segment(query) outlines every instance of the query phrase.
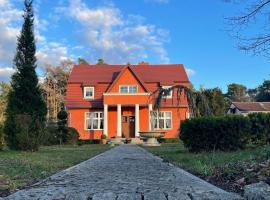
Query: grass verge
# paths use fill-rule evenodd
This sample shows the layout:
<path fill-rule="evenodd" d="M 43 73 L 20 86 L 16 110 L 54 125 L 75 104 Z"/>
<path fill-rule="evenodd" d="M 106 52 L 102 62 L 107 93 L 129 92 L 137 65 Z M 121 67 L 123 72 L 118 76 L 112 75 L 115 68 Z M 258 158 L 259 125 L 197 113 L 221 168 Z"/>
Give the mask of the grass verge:
<path fill-rule="evenodd" d="M 47 177 L 59 171 L 67 168 L 97 155 L 111 148 L 107 145 L 94 145 L 72 146 L 67 146 L 49 146 L 43 147 L 37 152 L 30 152 L 12 151 L 8 150 L 4 151 L 0 151 L 0 196 L 5 196 L 11 192 L 18 188 L 24 187 Z"/>
<path fill-rule="evenodd" d="M 270 146 L 259 147 L 251 149 L 241 150 L 229 152 L 217 152 L 189 153 L 182 143 L 177 143 L 165 144 L 159 147 L 146 148 L 147 150 L 156 155 L 163 158 L 164 160 L 174 164 L 206 180 L 226 190 L 235 192 L 242 193 L 244 185 L 262 180 L 268 182 L 270 177 Z"/>

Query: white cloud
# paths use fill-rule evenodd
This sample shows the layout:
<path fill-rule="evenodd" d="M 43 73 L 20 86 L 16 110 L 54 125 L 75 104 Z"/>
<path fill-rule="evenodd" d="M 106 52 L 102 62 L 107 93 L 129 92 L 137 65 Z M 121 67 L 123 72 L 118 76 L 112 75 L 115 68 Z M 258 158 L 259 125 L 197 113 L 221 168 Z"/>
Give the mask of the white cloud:
<path fill-rule="evenodd" d="M 7 67 L 0 67 L 0 82 L 5 81 L 3 82 L 7 82 L 9 81 L 11 76 L 14 72 L 15 70 L 13 68 Z"/>
<path fill-rule="evenodd" d="M 187 74 L 189 77 L 195 75 L 196 73 L 193 69 L 189 68 L 184 69 L 186 70 Z"/>
<path fill-rule="evenodd" d="M 92 55 L 92 59 L 96 59 L 101 57 L 105 59 L 106 62 L 111 63 L 116 63 L 137 62 L 151 56 L 155 57 L 158 62 L 168 63 L 169 59 L 166 51 L 164 45 L 168 40 L 168 32 L 157 28 L 153 25 L 145 24 L 142 23 L 143 19 L 138 16 L 129 16 L 125 19 L 122 15 L 120 10 L 112 6 L 93 8 L 88 7 L 87 5 L 80 0 L 71 0 L 68 8 L 60 9 L 70 17 L 78 22 L 83 28 L 78 34 L 81 38 L 83 45 L 88 44 Z"/>

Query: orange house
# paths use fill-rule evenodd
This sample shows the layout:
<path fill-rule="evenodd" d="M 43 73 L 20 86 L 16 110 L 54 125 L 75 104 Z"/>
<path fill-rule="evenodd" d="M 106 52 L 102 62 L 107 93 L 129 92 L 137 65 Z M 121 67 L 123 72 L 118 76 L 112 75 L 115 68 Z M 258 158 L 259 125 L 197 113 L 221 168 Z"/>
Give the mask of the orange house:
<path fill-rule="evenodd" d="M 183 65 L 178 64 L 164 65 L 151 65 L 146 63 L 142 63 L 137 65 L 75 65 L 71 73 L 68 81 L 65 101 L 65 105 L 69 113 L 69 126 L 76 128 L 80 134 L 80 139 L 86 140 L 91 139 L 99 139 L 102 133 L 110 137 L 119 137 L 130 138 L 139 137 L 139 131 L 146 131 L 150 129 L 150 113 L 153 109 L 157 95 L 156 91 L 160 87 L 169 87 L 180 84 L 189 87 L 190 83 Z M 189 117 L 188 105 L 186 99 L 182 93 L 180 104 L 177 100 L 177 91 L 173 91 L 163 98 L 160 110 L 153 113 L 154 129 L 165 131 L 165 138 L 174 138 L 178 137 L 181 120 L 183 120 Z"/>

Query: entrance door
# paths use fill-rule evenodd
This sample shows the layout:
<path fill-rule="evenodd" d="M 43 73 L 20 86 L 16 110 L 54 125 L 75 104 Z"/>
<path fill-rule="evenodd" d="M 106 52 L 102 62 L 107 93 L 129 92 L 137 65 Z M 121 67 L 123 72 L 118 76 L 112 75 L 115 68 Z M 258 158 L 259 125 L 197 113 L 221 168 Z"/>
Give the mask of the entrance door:
<path fill-rule="evenodd" d="M 122 116 L 122 133 L 123 137 L 128 138 L 134 138 L 135 136 L 135 116 Z"/>

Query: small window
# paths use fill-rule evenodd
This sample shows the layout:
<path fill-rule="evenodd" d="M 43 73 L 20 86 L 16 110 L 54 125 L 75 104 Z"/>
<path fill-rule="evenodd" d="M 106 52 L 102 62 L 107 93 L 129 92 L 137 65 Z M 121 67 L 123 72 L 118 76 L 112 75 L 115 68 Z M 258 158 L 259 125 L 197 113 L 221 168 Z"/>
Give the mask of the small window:
<path fill-rule="evenodd" d="M 93 99 L 94 97 L 94 87 L 84 87 L 84 98 L 86 98 Z"/>
<path fill-rule="evenodd" d="M 128 86 L 120 86 L 120 93 L 128 93 Z"/>
<path fill-rule="evenodd" d="M 120 86 L 120 93 L 137 93 L 137 86 L 135 85 L 124 85 Z"/>
<path fill-rule="evenodd" d="M 171 90 L 167 95 L 163 95 L 163 98 L 172 98 L 172 95 L 173 91 Z M 163 89 L 167 89 L 173 87 L 171 86 L 162 86 Z"/>

